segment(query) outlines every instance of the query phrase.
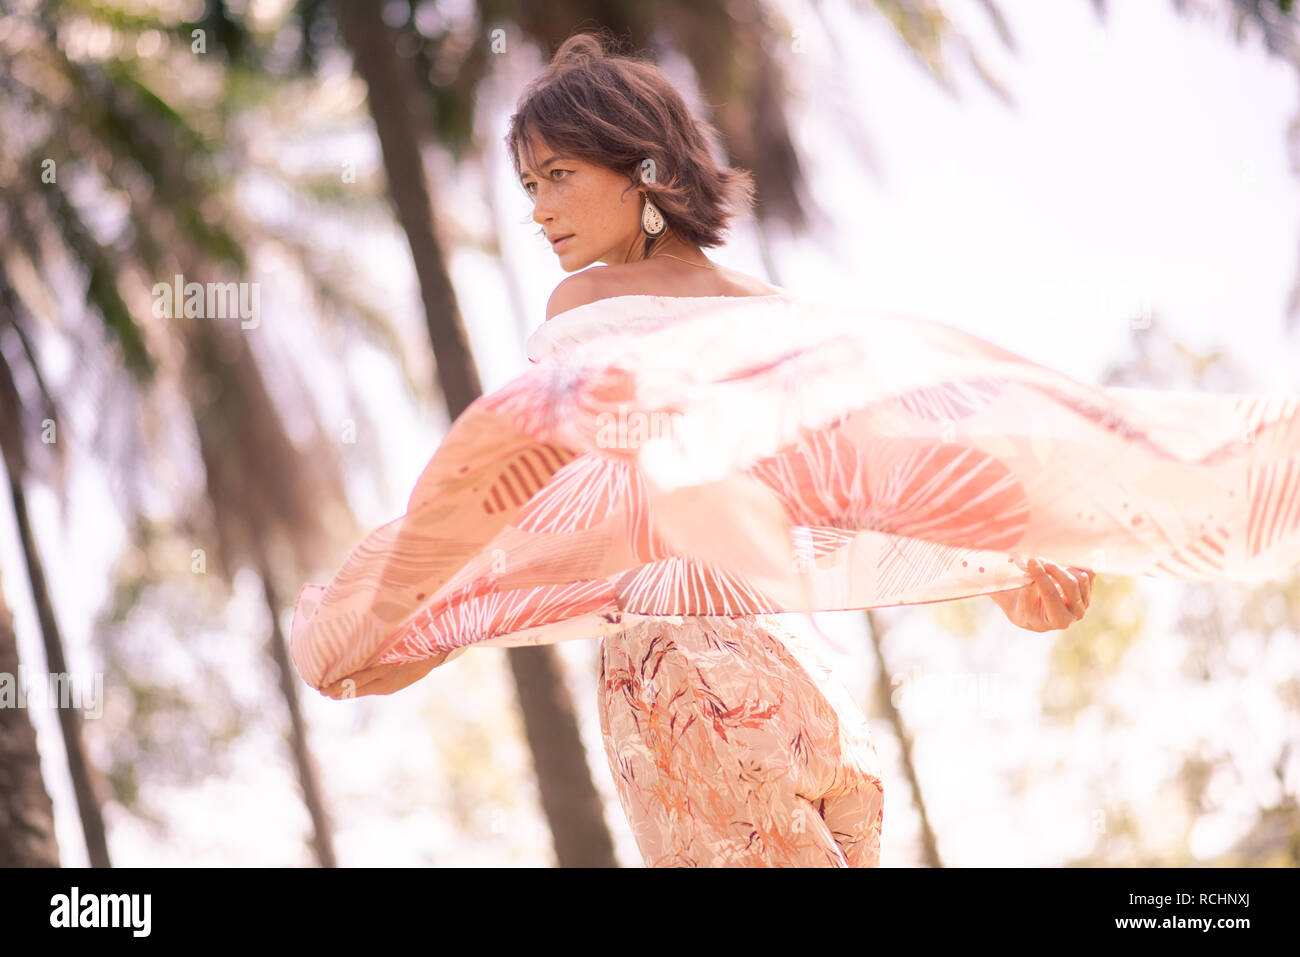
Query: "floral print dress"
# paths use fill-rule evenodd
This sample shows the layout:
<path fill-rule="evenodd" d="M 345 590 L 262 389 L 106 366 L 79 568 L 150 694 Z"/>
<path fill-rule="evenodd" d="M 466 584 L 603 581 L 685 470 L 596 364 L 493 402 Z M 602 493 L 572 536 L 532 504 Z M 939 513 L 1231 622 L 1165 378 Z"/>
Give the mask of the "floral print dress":
<path fill-rule="evenodd" d="M 810 647 L 772 616 L 683 616 L 680 621 L 643 621 L 601 640 L 598 705 L 605 750 L 616 789 L 646 866 L 870 867 L 879 865 L 883 796 L 878 760 L 865 717 Z"/>

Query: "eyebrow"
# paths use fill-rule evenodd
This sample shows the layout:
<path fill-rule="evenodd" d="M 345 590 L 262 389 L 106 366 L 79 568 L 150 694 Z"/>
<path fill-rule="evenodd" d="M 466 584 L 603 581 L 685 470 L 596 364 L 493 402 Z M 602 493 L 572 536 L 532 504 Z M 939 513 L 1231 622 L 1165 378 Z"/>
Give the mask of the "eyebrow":
<path fill-rule="evenodd" d="M 543 170 L 550 165 L 560 159 L 566 158 L 564 154 L 556 154 L 543 161 L 540 165 Z M 521 182 L 530 173 L 526 171 L 520 175 Z"/>

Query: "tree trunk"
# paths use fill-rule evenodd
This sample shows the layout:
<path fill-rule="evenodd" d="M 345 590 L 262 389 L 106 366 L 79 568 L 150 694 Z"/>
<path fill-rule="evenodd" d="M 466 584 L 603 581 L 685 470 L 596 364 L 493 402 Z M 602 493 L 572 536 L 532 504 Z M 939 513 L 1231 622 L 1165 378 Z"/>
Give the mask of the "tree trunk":
<path fill-rule="evenodd" d="M 8 362 L 0 353 L 0 444 L 9 481 L 14 513 L 45 648 L 48 675 L 58 676 L 60 681 L 70 681 L 62 642 L 44 574 L 39 550 L 30 521 L 24 488 L 27 458 L 22 431 L 21 400 Z M 56 702 L 66 755 L 85 837 L 90 865 L 94 867 L 110 867 L 105 828 L 93 770 L 86 756 L 82 736 L 82 719 L 75 707 L 60 708 Z M 0 313 L 16 325 L 12 293 L 5 278 L 0 275 Z"/>
<path fill-rule="evenodd" d="M 265 599 L 271 620 L 271 634 L 269 640 L 269 650 L 277 668 L 281 692 L 286 702 L 290 719 L 290 731 L 287 737 L 304 799 L 313 827 L 313 838 L 310 843 L 321 867 L 337 867 L 332 838 L 333 827 L 325 806 L 316 766 L 307 739 L 307 728 L 297 695 L 297 674 L 291 665 L 287 646 L 279 620 L 280 604 L 273 577 L 263 553 L 258 569 L 263 582 Z"/>
<path fill-rule="evenodd" d="M 52 802 L 43 784 L 36 735 L 25 708 L 0 706 L 0 867 L 58 867 L 60 862 L 54 826 Z M 0 680 L 12 679 L 17 690 L 19 660 L 13 620 L 0 587 Z"/>
<path fill-rule="evenodd" d="M 928 818 L 918 777 L 912 759 L 912 740 L 899 711 L 892 702 L 889 673 L 875 616 L 869 609 L 866 613 L 867 627 L 878 664 L 877 689 L 884 709 L 899 742 L 901 758 L 912 791 L 914 802 L 920 816 L 923 853 L 928 866 L 938 868 L 943 866 L 937 847 L 936 839 Z"/>
<path fill-rule="evenodd" d="M 69 768 L 86 842 L 90 867 L 110 867 L 100 796 L 94 784 L 94 772 L 86 755 L 82 735 L 82 718 L 75 707 L 58 707 L 58 712 Z M 46 652 L 48 674 L 71 680 L 66 663 L 62 642 L 43 571 L 43 566 L 30 522 L 21 479 L 10 463 L 9 477 L 15 519 L 17 524 Z"/>
<path fill-rule="evenodd" d="M 354 56 L 355 69 L 367 85 L 369 107 L 376 126 L 391 198 L 410 246 L 425 308 L 427 327 L 449 416 L 453 422 L 482 391 L 435 228 L 433 209 L 426 186 L 414 112 L 414 82 L 408 62 L 396 52 L 395 34 L 382 22 L 379 5 L 364 0 L 340 0 L 344 37 Z M 612 842 L 589 767 L 576 720 L 561 677 L 561 663 L 553 647 L 507 648 L 540 791 L 541 804 L 549 822 L 559 866 L 616 866 Z"/>
<path fill-rule="evenodd" d="M 390 197 L 409 244 L 426 313 L 426 325 L 435 356 L 438 381 L 447 403 L 449 417 L 454 421 L 482 391 L 435 229 L 433 211 L 420 154 L 415 115 L 411 107 L 414 93 L 409 61 L 396 54 L 395 34 L 382 22 L 380 6 L 365 0 L 340 0 L 345 39 L 354 56 L 355 69 L 367 85 L 369 106 L 380 142 Z"/>

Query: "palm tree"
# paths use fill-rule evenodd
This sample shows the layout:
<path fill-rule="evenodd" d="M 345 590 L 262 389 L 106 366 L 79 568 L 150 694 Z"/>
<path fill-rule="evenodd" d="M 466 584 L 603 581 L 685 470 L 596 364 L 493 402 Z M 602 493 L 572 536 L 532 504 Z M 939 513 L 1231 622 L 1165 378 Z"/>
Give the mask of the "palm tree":
<path fill-rule="evenodd" d="M 67 676 L 68 671 L 59 630 L 27 504 L 26 484 L 31 454 L 25 437 L 29 427 L 8 360 L 0 353 L 0 441 L 10 489 L 12 506 L 45 647 L 47 671 L 50 675 Z M 85 751 L 80 714 L 74 708 L 58 707 L 59 720 L 91 866 L 109 867 L 106 835 L 101 809 L 102 798 Z M 16 298 L 4 270 L 0 265 L 0 328 L 21 329 L 16 312 Z M 52 407 L 52 398 L 44 389 L 43 379 L 37 378 L 47 408 Z M 17 647 L 13 643 L 12 651 L 15 667 L 12 674 L 17 674 Z M 13 635 L 11 622 L 8 628 L 9 641 Z M 24 740 L 20 733 L 15 743 Z M 39 775 L 39 759 L 35 765 Z"/>
<path fill-rule="evenodd" d="M 0 710 L 0 795 L 0 867 L 59 867 L 59 854 L 54 828 L 53 807 L 42 778 L 35 730 L 28 719 L 26 710 L 7 700 Z M 0 680 L 18 681 L 20 675 L 18 651 L 13 619 L 0 586 Z M 6 401 L 0 399 L 0 419 L 7 425 L 18 420 L 10 417 Z M 6 427 L 3 434 L 7 445 L 14 430 Z"/>
<path fill-rule="evenodd" d="M 245 335 L 214 321 L 147 323 L 151 303 L 137 291 L 159 277 L 246 275 L 245 248 L 257 248 L 260 232 L 233 208 L 217 160 L 225 140 L 237 154 L 240 141 L 224 133 L 229 92 L 214 109 L 173 107 L 174 71 L 194 68 L 188 54 L 192 29 L 208 29 L 227 46 L 215 47 L 225 91 L 241 91 L 246 80 L 232 54 L 243 47 L 241 24 L 212 3 L 199 23 L 166 22 L 119 7 L 56 3 L 12 16 L 23 41 L 12 67 L 0 75 L 0 112 L 6 127 L 0 176 L 15 179 L 5 183 L 0 211 L 12 242 L 0 246 L 0 267 L 12 261 L 46 282 L 45 302 L 57 302 L 42 251 L 53 250 L 85 273 L 88 309 L 103 325 L 98 336 L 119 358 L 93 357 L 100 367 L 124 367 L 130 380 L 114 383 L 118 401 L 154 408 L 158 418 L 175 394 L 159 381 L 180 385 L 190 413 L 206 491 L 206 514 L 188 515 L 214 556 L 213 569 L 228 585 L 242 566 L 260 575 L 271 621 L 268 651 L 277 668 L 289 718 L 289 744 L 313 826 L 315 855 L 323 866 L 333 866 L 332 838 L 279 623 L 283 595 L 314 566 L 315 556 L 339 536 L 355 535 L 335 454 L 316 422 L 310 451 L 291 443 Z M 76 728 L 61 716 L 92 862 L 107 865 L 102 823 Z M 55 320 L 41 304 L 11 293 L 0 324 L 19 331 L 34 382 L 43 383 L 30 315 Z M 52 670 L 62 670 L 62 651 L 28 521 L 19 515 Z M 126 451 L 106 451 L 114 476 L 125 483 L 128 514 L 143 514 L 136 489 L 143 439 L 132 434 Z M 110 238 L 71 197 L 70 185 L 86 186 L 99 198 L 125 200 L 126 214 Z M 119 52 L 86 51 L 70 40 L 88 18 L 118 42 Z M 10 475 L 22 478 L 20 446 L 5 448 Z M 63 442 L 78 440 L 69 423 L 58 421 Z M 20 481 L 14 483 L 16 509 L 22 504 Z M 202 116 L 205 133 L 186 117 Z M 34 398 L 12 399 L 35 410 Z"/>

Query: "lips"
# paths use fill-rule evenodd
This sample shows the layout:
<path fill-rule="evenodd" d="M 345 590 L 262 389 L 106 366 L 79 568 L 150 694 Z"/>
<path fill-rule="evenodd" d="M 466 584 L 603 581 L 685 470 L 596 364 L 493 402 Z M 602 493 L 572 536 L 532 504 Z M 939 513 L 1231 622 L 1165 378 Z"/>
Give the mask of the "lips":
<path fill-rule="evenodd" d="M 560 248 L 564 245 L 572 238 L 574 234 L 566 234 L 551 240 L 553 250 L 558 252 Z"/>

